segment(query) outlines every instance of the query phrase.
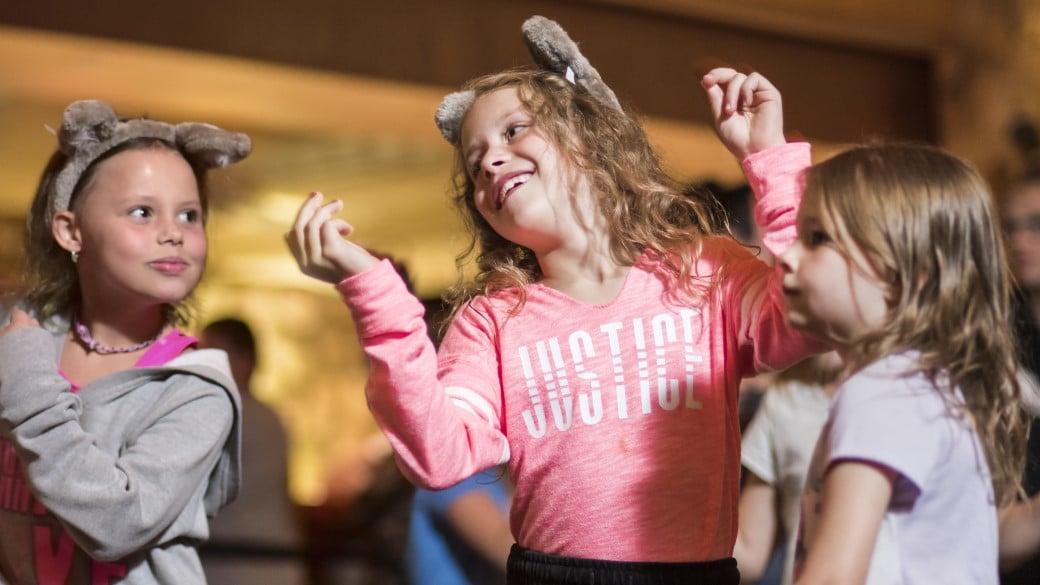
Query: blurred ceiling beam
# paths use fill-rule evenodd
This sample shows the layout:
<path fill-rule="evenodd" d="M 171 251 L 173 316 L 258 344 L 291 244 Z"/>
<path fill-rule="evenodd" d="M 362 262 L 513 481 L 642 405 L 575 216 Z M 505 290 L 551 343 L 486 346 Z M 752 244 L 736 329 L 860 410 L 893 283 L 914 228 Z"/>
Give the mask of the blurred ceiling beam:
<path fill-rule="evenodd" d="M 875 49 L 804 37 L 793 23 L 789 30 L 764 33 L 747 27 L 772 17 L 760 10 L 758 19 L 741 17 L 740 7 L 769 4 L 768 0 L 723 3 L 647 1 L 388 0 L 358 3 L 333 0 L 222 0 L 181 0 L 176 3 L 68 3 L 61 0 L 0 3 L 0 23 L 181 48 L 352 74 L 451 88 L 476 74 L 530 62 L 519 37 L 519 24 L 530 14 L 543 14 L 558 21 L 582 44 L 582 48 L 615 90 L 645 115 L 701 124 L 710 124 L 696 81 L 708 64 L 722 62 L 765 71 L 785 92 L 788 126 L 797 133 L 832 142 L 858 141 L 867 131 L 872 136 L 934 140 L 937 123 L 930 107 L 933 100 L 931 60 L 921 53 Z M 926 12 L 937 13 L 939 0 L 926 0 Z M 713 4 L 736 6 L 729 11 L 705 8 Z"/>
<path fill-rule="evenodd" d="M 675 15 L 742 28 L 871 49 L 880 49 L 914 55 L 930 55 L 949 40 L 958 11 L 952 6 L 955 2 L 964 5 L 965 0 L 914 0 L 910 11 L 906 0 L 745 0 L 720 1 L 715 0 L 577 0 L 593 4 L 621 6 Z M 994 0 L 967 0 L 969 2 L 993 4 Z"/>

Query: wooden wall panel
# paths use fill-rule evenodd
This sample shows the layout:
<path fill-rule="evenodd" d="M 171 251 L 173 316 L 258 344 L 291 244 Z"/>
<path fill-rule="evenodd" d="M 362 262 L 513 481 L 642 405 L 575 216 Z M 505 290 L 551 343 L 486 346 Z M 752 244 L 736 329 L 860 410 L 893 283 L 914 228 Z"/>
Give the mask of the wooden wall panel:
<path fill-rule="evenodd" d="M 698 21 L 691 17 L 608 4 L 580 2 L 495 0 L 380 1 L 360 3 L 325 0 L 181 0 L 175 3 L 69 3 L 59 0 L 0 3 L 0 23 L 205 51 L 341 72 L 454 88 L 470 76 L 529 61 L 519 37 L 519 24 L 532 13 L 557 19 L 581 44 L 586 54 L 616 91 L 644 114 L 707 124 L 707 113 L 696 81 L 706 62 L 725 62 L 759 69 L 775 81 L 784 92 L 789 129 L 815 139 L 842 142 L 878 135 L 934 141 L 937 133 L 930 59 L 924 57 L 817 42 Z"/>

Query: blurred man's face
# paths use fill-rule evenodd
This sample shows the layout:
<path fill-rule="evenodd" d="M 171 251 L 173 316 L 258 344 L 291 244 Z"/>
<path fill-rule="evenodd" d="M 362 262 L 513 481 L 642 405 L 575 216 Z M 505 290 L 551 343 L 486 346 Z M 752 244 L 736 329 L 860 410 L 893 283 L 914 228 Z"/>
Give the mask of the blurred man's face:
<path fill-rule="evenodd" d="M 1040 294 L 1040 184 L 1020 188 L 1009 197 L 1003 209 L 1003 221 L 1009 242 L 1009 251 L 1012 267 L 1021 287 L 1032 293 Z"/>

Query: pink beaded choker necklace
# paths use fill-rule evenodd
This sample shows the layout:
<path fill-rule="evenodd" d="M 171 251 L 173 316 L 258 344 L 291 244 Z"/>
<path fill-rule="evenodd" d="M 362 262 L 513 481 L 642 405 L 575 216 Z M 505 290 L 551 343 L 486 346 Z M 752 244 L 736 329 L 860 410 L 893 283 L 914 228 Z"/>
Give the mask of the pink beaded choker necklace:
<path fill-rule="evenodd" d="M 148 347 L 157 341 L 163 332 L 164 328 L 160 328 L 158 333 L 153 338 L 131 346 L 121 347 L 112 347 L 104 345 L 96 341 L 91 335 L 88 328 L 82 322 L 77 319 L 74 328 L 76 335 L 83 344 L 86 345 L 88 350 L 101 354 L 110 354 L 131 353 Z"/>

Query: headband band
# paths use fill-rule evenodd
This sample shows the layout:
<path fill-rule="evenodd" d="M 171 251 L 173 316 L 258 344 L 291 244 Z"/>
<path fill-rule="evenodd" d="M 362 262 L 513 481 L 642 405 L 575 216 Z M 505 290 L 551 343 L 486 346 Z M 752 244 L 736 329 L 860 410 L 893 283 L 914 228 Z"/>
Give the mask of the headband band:
<path fill-rule="evenodd" d="M 51 211 L 63 211 L 69 208 L 73 191 L 85 171 L 105 153 L 129 141 L 142 138 L 161 140 L 175 147 L 193 167 L 208 169 L 227 166 L 246 157 L 251 152 L 251 141 L 247 135 L 223 130 L 213 125 L 197 122 L 186 122 L 173 125 L 160 121 L 141 118 L 121 120 L 107 103 L 95 100 L 75 101 L 66 108 L 58 138 L 58 148 L 68 159 L 56 176 L 52 189 Z"/>
<path fill-rule="evenodd" d="M 563 75 L 571 82 L 585 89 L 602 103 L 618 110 L 623 108 L 614 93 L 603 81 L 599 73 L 582 54 L 575 43 L 558 23 L 541 16 L 532 16 L 522 24 L 522 36 L 536 65 L 544 69 Z M 435 114 L 435 121 L 444 138 L 451 144 L 457 144 L 463 118 L 476 97 L 472 90 L 465 90 L 446 95 Z"/>

